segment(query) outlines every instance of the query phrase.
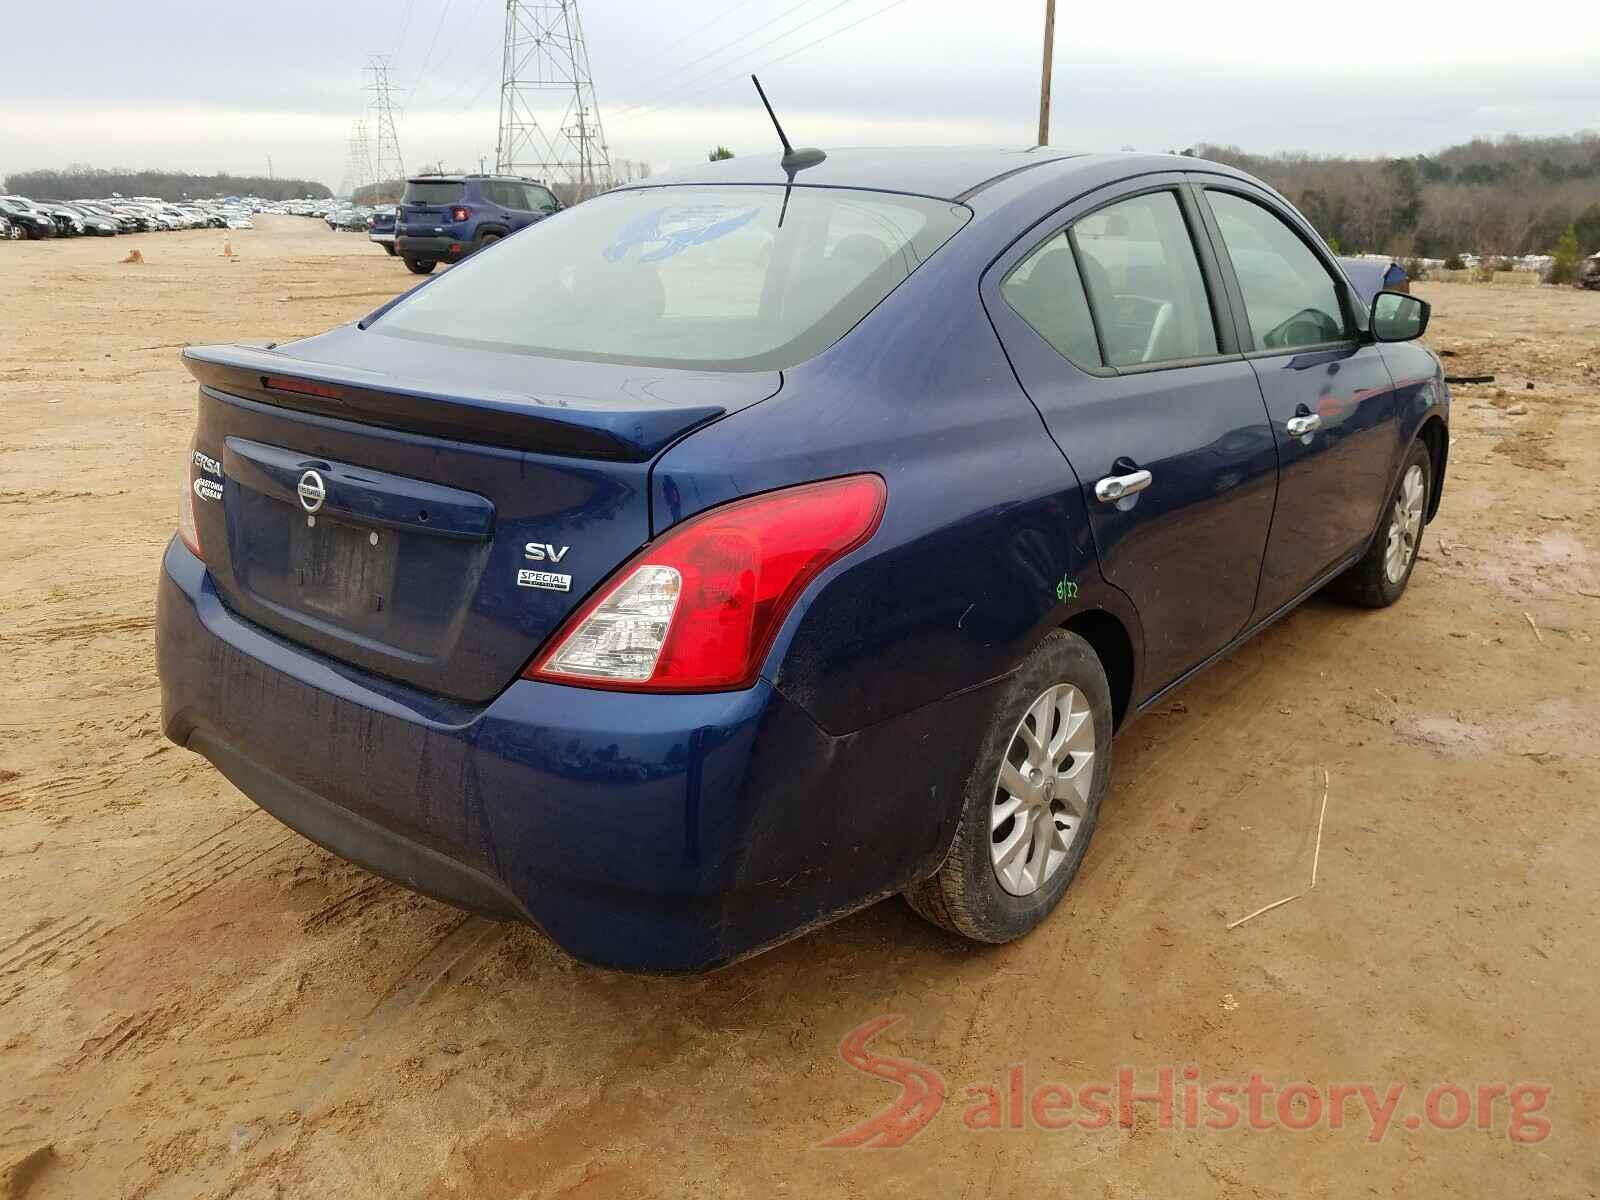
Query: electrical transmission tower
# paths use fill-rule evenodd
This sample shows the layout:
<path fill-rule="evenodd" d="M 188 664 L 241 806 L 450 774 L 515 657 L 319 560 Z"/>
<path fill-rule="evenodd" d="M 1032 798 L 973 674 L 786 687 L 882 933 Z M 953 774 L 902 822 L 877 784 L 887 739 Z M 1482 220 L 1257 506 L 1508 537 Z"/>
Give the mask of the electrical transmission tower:
<path fill-rule="evenodd" d="M 371 148 L 365 121 L 359 120 L 353 124 L 347 152 L 347 159 L 341 189 L 344 194 L 350 195 L 374 181 Z"/>
<path fill-rule="evenodd" d="M 388 55 L 371 55 L 366 70 L 371 76 L 371 81 L 364 89 L 371 97 L 368 107 L 372 114 L 375 127 L 375 146 L 372 159 L 373 182 L 381 184 L 397 180 L 403 182 L 406 174 L 398 140 L 390 75 L 391 67 Z M 378 199 L 396 199 L 399 197 L 379 197 Z"/>
<path fill-rule="evenodd" d="M 576 0 L 507 0 L 496 166 L 497 172 L 532 175 L 549 182 L 564 180 L 581 200 L 611 186 L 611 170 Z"/>

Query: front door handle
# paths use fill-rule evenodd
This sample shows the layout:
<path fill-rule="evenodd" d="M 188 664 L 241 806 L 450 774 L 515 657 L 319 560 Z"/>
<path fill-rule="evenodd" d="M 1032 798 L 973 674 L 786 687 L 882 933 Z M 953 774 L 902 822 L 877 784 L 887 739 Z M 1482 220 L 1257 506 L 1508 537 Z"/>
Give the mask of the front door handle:
<path fill-rule="evenodd" d="M 1301 437 L 1310 434 L 1321 428 L 1321 420 L 1320 415 L 1313 413 L 1294 416 L 1286 420 L 1286 430 L 1291 437 Z"/>
<path fill-rule="evenodd" d="M 1095 484 L 1095 495 L 1098 500 L 1108 503 L 1114 503 L 1134 493 L 1144 490 L 1152 483 L 1153 478 L 1150 470 L 1142 469 L 1127 474 L 1108 476 L 1101 479 Z"/>

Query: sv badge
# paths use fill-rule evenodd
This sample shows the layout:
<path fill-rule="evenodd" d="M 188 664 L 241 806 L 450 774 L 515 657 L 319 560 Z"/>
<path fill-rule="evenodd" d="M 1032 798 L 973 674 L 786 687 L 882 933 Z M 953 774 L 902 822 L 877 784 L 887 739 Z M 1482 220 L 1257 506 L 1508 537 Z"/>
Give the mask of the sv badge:
<path fill-rule="evenodd" d="M 530 542 L 525 545 L 525 558 L 534 561 L 549 561 L 553 563 L 560 563 L 569 550 L 568 546 L 562 545 L 559 549 L 550 544 Z"/>

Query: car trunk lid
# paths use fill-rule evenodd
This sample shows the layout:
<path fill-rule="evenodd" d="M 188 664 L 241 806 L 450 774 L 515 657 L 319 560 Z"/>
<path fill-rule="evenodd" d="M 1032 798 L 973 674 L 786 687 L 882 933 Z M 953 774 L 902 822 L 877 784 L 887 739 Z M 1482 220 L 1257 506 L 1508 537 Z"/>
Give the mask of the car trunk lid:
<path fill-rule="evenodd" d="M 774 393 L 781 379 L 774 373 L 718 374 L 576 362 L 416 343 L 346 328 L 282 348 L 235 346 L 189 348 L 184 360 L 201 385 L 201 408 L 192 473 L 199 540 L 218 593 L 230 608 L 281 637 L 367 671 L 453 698 L 483 702 L 502 690 L 567 614 L 650 536 L 648 470 L 664 446 L 700 425 Z"/>

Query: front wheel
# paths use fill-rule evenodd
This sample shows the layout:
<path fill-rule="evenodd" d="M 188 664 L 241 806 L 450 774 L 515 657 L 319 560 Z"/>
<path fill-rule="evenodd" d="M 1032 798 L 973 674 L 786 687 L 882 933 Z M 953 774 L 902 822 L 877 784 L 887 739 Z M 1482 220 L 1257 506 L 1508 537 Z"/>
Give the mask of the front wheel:
<path fill-rule="evenodd" d="M 409 271 L 421 275 L 426 275 L 431 273 L 435 268 L 437 260 L 422 258 L 407 257 L 403 260 Z"/>
<path fill-rule="evenodd" d="M 1411 447 L 1383 512 L 1383 523 L 1363 558 L 1333 582 L 1335 594 L 1353 603 L 1372 608 L 1381 608 L 1395 603 L 1404 592 L 1415 565 L 1425 521 L 1428 498 L 1431 493 L 1432 460 L 1426 446 L 1419 441 Z"/>
<path fill-rule="evenodd" d="M 1112 702 L 1104 670 L 1092 647 L 1077 634 L 1057 629 L 1036 648 L 1010 682 L 986 732 L 964 793 L 961 820 L 944 864 L 930 877 L 905 892 L 912 909 L 934 923 L 978 942 L 1001 943 L 1020 937 L 1042 921 L 1057 905 L 1081 865 L 1107 785 L 1111 760 Z"/>

